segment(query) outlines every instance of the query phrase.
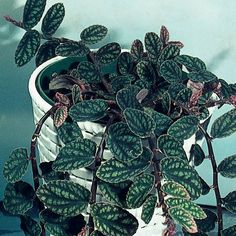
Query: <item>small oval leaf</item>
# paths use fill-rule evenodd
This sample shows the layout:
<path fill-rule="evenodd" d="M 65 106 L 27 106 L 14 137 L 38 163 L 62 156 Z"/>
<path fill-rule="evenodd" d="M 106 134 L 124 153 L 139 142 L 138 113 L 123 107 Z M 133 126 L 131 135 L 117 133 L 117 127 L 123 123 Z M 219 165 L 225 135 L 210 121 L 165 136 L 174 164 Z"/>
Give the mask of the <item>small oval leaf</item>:
<path fill-rule="evenodd" d="M 189 199 L 190 197 L 188 192 L 181 184 L 171 181 L 167 182 L 162 185 L 162 191 L 163 191 L 169 195 L 174 196 L 172 197 L 184 198 Z"/>
<path fill-rule="evenodd" d="M 218 167 L 218 170 L 221 175 L 227 178 L 236 178 L 236 155 L 231 155 L 233 156 L 230 156 L 226 158 L 222 161 L 221 162 Z"/>
<path fill-rule="evenodd" d="M 147 225 L 150 222 L 153 216 L 154 212 L 157 202 L 157 196 L 153 195 L 150 195 L 145 201 L 142 208 L 141 218 Z"/>
<path fill-rule="evenodd" d="M 208 82 L 219 79 L 217 77 L 217 76 L 210 72 L 205 70 L 201 70 L 202 71 L 193 72 L 191 72 L 188 74 L 188 78 L 194 82 Z"/>
<path fill-rule="evenodd" d="M 234 225 L 232 226 L 227 228 L 223 230 L 222 230 L 221 234 L 223 235 L 221 236 L 236 236 L 236 225 Z"/>
<path fill-rule="evenodd" d="M 182 80 L 182 71 L 180 67 L 172 60 L 167 60 L 162 63 L 160 69 L 160 74 L 167 82 L 172 83 L 181 82 Z"/>
<path fill-rule="evenodd" d="M 224 205 L 227 210 L 233 213 L 236 213 L 236 191 L 232 191 L 234 192 L 230 192 L 227 196 L 222 199 L 222 201 Z"/>
<path fill-rule="evenodd" d="M 140 40 L 136 39 L 132 44 L 131 49 L 131 54 L 136 61 L 138 61 L 143 57 L 144 51 L 143 44 Z"/>
<path fill-rule="evenodd" d="M 20 226 L 21 228 L 24 232 L 26 236 L 37 236 L 41 234 L 42 230 L 42 229 L 39 223 L 31 218 L 31 217 L 26 215 L 22 215 L 20 216 L 21 224 Z"/>

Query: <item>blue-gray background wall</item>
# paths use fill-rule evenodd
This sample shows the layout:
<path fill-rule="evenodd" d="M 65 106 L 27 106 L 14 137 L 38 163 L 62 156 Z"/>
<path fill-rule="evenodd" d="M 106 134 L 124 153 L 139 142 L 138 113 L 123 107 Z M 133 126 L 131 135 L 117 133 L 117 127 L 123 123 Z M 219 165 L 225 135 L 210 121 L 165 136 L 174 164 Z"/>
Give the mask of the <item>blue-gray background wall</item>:
<path fill-rule="evenodd" d="M 165 25 L 169 29 L 171 36 L 171 40 L 181 40 L 185 46 L 182 51 L 183 54 L 188 54 L 196 56 L 204 60 L 207 64 L 209 69 L 217 75 L 231 83 L 236 83 L 236 17 L 235 13 L 236 7 L 236 0 L 191 0 L 121 0 L 117 1 L 113 0 L 74 0 L 66 1 L 60 0 L 64 3 L 66 10 L 66 16 L 58 35 L 67 37 L 78 40 L 81 29 L 96 23 L 108 26 L 109 34 L 106 41 L 119 41 L 124 49 L 130 46 L 133 40 L 137 38 L 142 39 L 147 31 L 152 31 L 159 32 L 161 25 Z M 20 146 L 29 147 L 29 141 L 33 128 L 32 113 L 27 86 L 29 77 L 34 68 L 33 62 L 22 68 L 17 68 L 14 64 L 14 54 L 16 46 L 24 32 L 9 24 L 3 20 L 2 16 L 7 15 L 13 16 L 17 19 L 21 19 L 22 15 L 24 0 L 0 0 L 0 172 L 2 172 L 4 162 L 8 157 L 12 149 Z M 216 156 L 218 161 L 229 155 L 236 153 L 236 135 L 234 135 L 224 140 L 218 140 L 214 141 Z M 17 220 L 13 220 L 5 217 L 0 216 L 0 234 L 5 230 L 12 229 Z M 236 183 L 222 178 L 222 188 L 224 195 L 229 189 L 236 188 Z M 209 178 L 209 185 L 211 180 L 211 170 L 207 162 L 203 169 L 199 170 L 205 176 Z M 0 199 L 3 195 L 3 190 L 6 183 L 0 173 Z M 214 118 L 231 107 L 225 107 L 220 111 L 215 113 Z M 49 0 L 47 8 L 58 1 L 53 0 Z M 203 199 L 204 202 L 211 202 L 211 198 Z M 30 179 L 30 174 L 27 174 L 26 179 Z M 11 235 L 22 235 L 18 232 Z"/>

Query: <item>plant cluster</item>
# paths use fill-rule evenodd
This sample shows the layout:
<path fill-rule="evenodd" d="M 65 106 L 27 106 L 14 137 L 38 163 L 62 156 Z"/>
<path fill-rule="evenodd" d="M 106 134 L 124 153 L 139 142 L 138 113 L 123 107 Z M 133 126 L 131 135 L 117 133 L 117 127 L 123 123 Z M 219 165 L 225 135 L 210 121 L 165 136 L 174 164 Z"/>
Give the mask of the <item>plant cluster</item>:
<path fill-rule="evenodd" d="M 37 125 L 31 141 L 30 154 L 25 147 L 14 150 L 5 164 L 3 173 L 8 182 L 4 194 L 3 205 L 6 211 L 20 217 L 22 229 L 27 236 L 46 235 L 46 230 L 54 235 L 129 236 L 136 234 L 139 222 L 128 210 L 142 207 L 141 218 L 147 225 L 154 216 L 155 208 L 161 208 L 166 221 L 165 235 L 174 235 L 176 223 L 182 226 L 184 235 L 206 235 L 218 225 L 218 235 L 235 235 L 236 226 L 223 229 L 222 206 L 235 214 L 236 191 L 231 192 L 226 196 L 221 196 L 218 180 L 219 174 L 227 178 L 236 178 L 236 155 L 224 158 L 220 164 L 216 163 L 213 147 L 213 143 L 215 139 L 229 136 L 236 131 L 236 109 L 234 108 L 216 119 L 208 133 L 207 128 L 209 121 L 209 108 L 226 104 L 236 105 L 236 84 L 229 84 L 209 71 L 203 61 L 196 57 L 179 54 L 183 44 L 178 41 L 169 41 L 169 32 L 163 25 L 159 36 L 153 32 L 145 34 L 144 43 L 138 39 L 133 42 L 130 50 L 123 51 L 117 42 L 108 43 L 97 50 L 91 50 L 91 46 L 104 38 L 107 33 L 107 28 L 100 25 L 93 25 L 83 30 L 78 41 L 53 36 L 63 20 L 65 12 L 62 2 L 55 4 L 47 11 L 42 20 L 41 31 L 34 29 L 42 17 L 47 0 L 27 0 L 23 15 L 23 21 L 17 21 L 8 16 L 5 19 L 26 31 L 16 50 L 15 61 L 18 66 L 22 66 L 28 62 L 36 55 L 36 66 L 55 56 L 78 57 L 78 62 L 73 64 L 70 70 L 52 74 L 47 93 L 55 102 L 51 109 L 43 116 Z M 43 123 L 52 116 L 59 138 L 64 144 L 55 160 L 37 165 L 36 144 Z M 84 137 L 76 122 L 96 122 L 105 126 L 99 143 Z M 92 172 L 93 178 L 90 190 L 77 183 L 70 181 L 70 171 L 88 167 Z M 217 214 L 202 208 L 193 201 L 208 192 L 215 191 L 217 206 Z M 212 165 L 213 185 L 210 187 L 194 168 L 209 158 Z M 207 156 L 197 142 L 191 146 L 190 158 L 183 147 L 184 141 L 194 136 L 206 139 L 208 150 Z M 27 170 L 30 163 L 32 167 L 34 187 L 21 180 Z M 104 150 L 109 150 L 112 155 L 110 159 L 104 158 Z M 98 188 L 103 197 L 103 202 L 97 201 Z"/>

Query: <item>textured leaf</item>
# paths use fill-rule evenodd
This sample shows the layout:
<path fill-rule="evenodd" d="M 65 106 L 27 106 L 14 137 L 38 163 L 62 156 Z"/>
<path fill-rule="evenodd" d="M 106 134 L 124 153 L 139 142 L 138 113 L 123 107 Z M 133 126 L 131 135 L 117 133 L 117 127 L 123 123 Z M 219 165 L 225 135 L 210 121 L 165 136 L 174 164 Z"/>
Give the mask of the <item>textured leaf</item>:
<path fill-rule="evenodd" d="M 34 191 L 32 187 L 28 183 L 21 181 L 20 181 L 13 184 L 12 183 L 8 183 L 5 189 L 3 203 L 5 209 L 9 212 L 13 214 L 23 214 L 33 207 L 33 203 Z"/>
<path fill-rule="evenodd" d="M 141 218 L 147 225 L 150 222 L 153 216 L 154 212 L 157 202 L 157 196 L 154 195 L 150 195 L 145 201 L 143 205 L 142 210 Z"/>
<path fill-rule="evenodd" d="M 29 161 L 27 153 L 27 149 L 23 148 L 18 148 L 12 152 L 9 158 L 5 163 L 3 171 L 3 174 L 7 181 L 13 183 L 19 180 L 23 177 L 26 172 L 28 167 Z"/>
<path fill-rule="evenodd" d="M 206 70 L 206 66 L 204 62 L 200 59 L 196 57 L 194 57 L 187 55 L 180 55 L 175 58 L 175 61 L 183 65 L 190 71 L 202 71 Z"/>
<path fill-rule="evenodd" d="M 163 191 L 169 195 L 173 196 L 174 197 L 184 198 L 188 199 L 190 198 L 189 194 L 185 188 L 181 185 L 175 182 L 171 181 L 169 182 L 167 182 L 162 185 L 162 191 Z"/>
<path fill-rule="evenodd" d="M 63 20 L 65 13 L 64 5 L 61 3 L 56 3 L 50 8 L 49 9 L 43 19 L 41 29 L 44 35 L 49 36 L 53 35 L 56 31 L 60 25 Z"/>
<path fill-rule="evenodd" d="M 67 106 L 62 106 L 58 107 L 54 114 L 53 121 L 54 121 L 54 125 L 58 128 L 59 127 L 64 123 L 68 116 L 68 110 Z"/>
<path fill-rule="evenodd" d="M 96 230 L 92 232 L 91 236 L 106 236 L 100 232 Z"/>
<path fill-rule="evenodd" d="M 94 161 L 95 154 L 96 150 L 96 143 L 88 139 L 81 139 L 79 138 L 75 140 L 68 143 L 61 149 L 54 162 L 53 167 L 54 170 L 61 171 L 75 170 L 84 167 L 91 165 Z"/>
<path fill-rule="evenodd" d="M 193 158 L 194 164 L 195 166 L 199 166 L 204 160 L 205 158 L 205 154 L 200 145 L 198 144 L 193 144 L 190 151 L 190 156 L 192 160 Z"/>
<path fill-rule="evenodd" d="M 117 92 L 122 89 L 131 85 L 131 81 L 135 79 L 134 78 L 132 75 L 121 75 L 116 77 L 111 81 L 111 85 L 114 92 Z"/>
<path fill-rule="evenodd" d="M 127 208 L 126 199 L 126 195 L 130 186 L 132 183 L 132 181 L 126 180 L 128 181 L 117 183 L 119 184 L 114 184 L 102 182 L 99 182 L 99 189 L 104 197 L 111 203 L 121 207 L 123 208 Z"/>
<path fill-rule="evenodd" d="M 150 62 L 142 60 L 142 61 L 139 62 L 136 67 L 137 73 L 140 79 L 148 81 L 153 81 L 155 77 L 154 71 L 150 63 Z"/>
<path fill-rule="evenodd" d="M 127 211 L 123 209 L 116 206 L 104 203 L 96 203 L 91 206 L 91 215 L 93 216 L 94 222 L 96 229 L 105 235 L 114 236 L 131 236 L 135 234 L 138 228 L 138 222 L 136 218 L 131 214 Z"/>
<path fill-rule="evenodd" d="M 79 102 L 80 100 L 81 102 L 81 96 L 80 89 L 79 85 L 74 84 L 71 91 L 72 93 L 72 98 L 73 104 L 75 104 Z"/>
<path fill-rule="evenodd" d="M 25 6 L 24 5 L 23 20 L 23 25 L 25 29 L 30 29 L 37 25 L 37 24 L 40 20 L 43 14 L 46 4 L 46 0 L 27 0 Z"/>
<path fill-rule="evenodd" d="M 230 192 L 226 197 L 222 199 L 222 201 L 224 205 L 227 210 L 233 213 L 236 213 L 236 191 L 232 191 L 234 192 Z"/>
<path fill-rule="evenodd" d="M 78 138 L 83 138 L 82 132 L 77 123 L 73 122 L 65 122 L 57 129 L 57 133 L 64 144 L 68 143 Z"/>
<path fill-rule="evenodd" d="M 140 137 L 138 137 L 131 132 L 128 127 L 127 124 L 120 122 L 114 124 L 109 127 L 107 143 L 109 149 L 116 159 L 122 162 L 129 162 L 133 160 L 139 156 L 142 152 L 142 145 Z"/>
<path fill-rule="evenodd" d="M 85 82 L 92 83 L 96 83 L 101 82 L 101 75 L 98 67 L 96 67 L 96 65 L 92 63 L 87 61 L 83 61 L 78 65 L 77 69 L 80 79 L 85 80 Z"/>
<path fill-rule="evenodd" d="M 96 60 L 102 64 L 109 64 L 116 60 L 120 54 L 121 52 L 121 48 L 119 44 L 117 43 L 109 43 L 99 49 L 96 54 Z"/>
<path fill-rule="evenodd" d="M 34 220 L 30 217 L 26 215 L 22 216 L 20 216 L 21 224 L 20 226 L 21 228 L 24 232 L 25 236 L 36 236 L 40 235 L 42 230 L 40 224 L 36 221 Z"/>
<path fill-rule="evenodd" d="M 203 178 L 200 177 L 202 188 L 202 195 L 207 195 L 209 193 L 211 189 L 209 185 L 205 182 Z"/>
<path fill-rule="evenodd" d="M 43 63 L 44 62 L 56 56 L 55 50 L 56 48 L 59 44 L 59 42 L 50 40 L 51 41 L 47 41 L 39 47 L 38 51 L 36 55 L 35 62 L 37 67 Z"/>
<path fill-rule="evenodd" d="M 217 76 L 214 75 L 214 74 L 210 72 L 205 70 L 201 70 L 201 71 L 194 72 L 190 72 L 188 75 L 188 78 L 194 82 L 209 82 L 213 80 L 217 80 Z"/>
<path fill-rule="evenodd" d="M 175 97 L 175 101 L 181 104 L 188 104 L 190 101 L 192 94 L 192 90 L 190 88 L 186 88 L 182 90 L 178 93 L 176 99 Z"/>
<path fill-rule="evenodd" d="M 175 45 L 170 45 L 170 44 L 166 46 L 162 51 L 158 59 L 158 64 L 160 65 L 165 61 L 171 59 L 172 59 L 178 55 L 179 55 L 180 51 L 180 48 L 179 47 Z"/>
<path fill-rule="evenodd" d="M 135 178 L 133 183 L 129 189 L 128 193 L 127 194 L 126 199 L 128 207 L 133 208 L 137 208 L 141 206 L 152 189 L 154 185 L 155 178 L 154 176 L 149 174 L 143 173 L 143 174 L 138 176 Z"/>
<path fill-rule="evenodd" d="M 143 56 L 144 52 L 143 44 L 140 40 L 136 39 L 132 44 L 131 49 L 131 54 L 135 60 L 139 61 Z"/>
<path fill-rule="evenodd" d="M 146 113 L 137 109 L 130 108 L 126 108 L 123 113 L 127 123 L 131 131 L 138 136 L 139 136 L 142 138 L 149 137 L 153 132 L 155 130 L 156 124 L 152 118 L 151 116 L 150 116 Z"/>
<path fill-rule="evenodd" d="M 88 54 L 89 54 L 90 50 L 84 43 L 80 42 L 65 42 L 67 43 L 63 43 L 58 46 L 57 45 L 56 51 L 56 55 L 61 56 L 67 57 L 72 56 L 84 57 L 85 56 Z"/>
<path fill-rule="evenodd" d="M 142 107 L 140 103 L 138 101 L 136 97 L 136 96 L 140 90 L 140 88 L 136 86 L 131 86 L 127 88 L 125 88 L 117 92 L 116 99 L 118 106 L 122 109 L 120 110 L 125 110 L 127 108 L 131 108 L 142 109 Z"/>
<path fill-rule="evenodd" d="M 205 219 L 207 216 L 201 207 L 199 206 L 195 203 L 189 200 L 181 198 L 169 198 L 164 202 L 170 207 L 175 207 L 177 206 L 182 208 L 192 215 L 194 219 Z"/>
<path fill-rule="evenodd" d="M 170 83 L 181 82 L 182 80 L 182 71 L 180 67 L 172 60 L 165 60 L 161 65 L 160 70 L 160 74 L 166 81 Z"/>
<path fill-rule="evenodd" d="M 168 211 L 170 215 L 176 222 L 184 227 L 187 231 L 191 233 L 195 233 L 198 232 L 197 226 L 193 218 L 190 213 L 187 212 L 187 211 L 180 207 L 176 206 L 169 209 Z"/>
<path fill-rule="evenodd" d="M 171 118 L 166 115 L 163 114 L 155 111 L 156 110 L 150 109 L 145 109 L 145 112 L 151 116 L 156 124 L 156 129 L 155 127 L 154 134 L 155 132 L 156 136 L 159 136 L 168 129 L 173 122 Z"/>
<path fill-rule="evenodd" d="M 46 232 L 47 230 L 50 234 L 51 235 L 61 236 L 68 235 L 62 226 L 60 225 L 48 223 L 46 223 L 45 226 Z"/>
<path fill-rule="evenodd" d="M 158 146 L 161 151 L 168 157 L 178 157 L 184 160 L 187 160 L 187 156 L 182 144 L 177 140 L 173 137 L 169 135 L 161 135 L 158 139 Z"/>
<path fill-rule="evenodd" d="M 118 65 L 119 71 L 122 75 L 126 75 L 126 74 L 130 73 L 133 66 L 133 59 L 132 55 L 128 52 L 122 52 L 119 57 L 118 60 Z"/>
<path fill-rule="evenodd" d="M 27 31 L 22 38 L 19 43 L 16 50 L 15 55 L 15 62 L 17 65 L 18 66 L 22 66 L 29 62 L 36 53 L 40 45 L 40 35 L 38 31 L 34 30 L 30 31 Z"/>
<path fill-rule="evenodd" d="M 201 194 L 202 190 L 201 186 L 201 182 L 198 174 L 194 168 L 190 166 L 189 166 L 188 162 L 175 157 L 169 157 L 161 160 L 161 169 L 164 175 L 167 179 L 178 183 L 182 185 L 188 192 L 193 200 L 197 199 Z"/>
<path fill-rule="evenodd" d="M 68 217 L 77 215 L 86 209 L 88 205 L 90 195 L 90 191 L 78 184 L 69 181 L 59 180 L 55 180 L 57 181 L 52 181 L 39 187 L 37 191 L 37 195 L 47 208 L 54 212 Z"/>
<path fill-rule="evenodd" d="M 143 147 L 143 151 L 141 155 L 140 155 L 135 159 L 131 161 L 127 162 L 121 162 L 117 160 L 113 159 L 111 159 L 103 163 L 99 168 L 97 172 L 97 176 L 101 179 L 107 182 L 112 183 L 117 183 L 122 182 L 128 179 L 130 179 L 140 174 L 146 170 L 150 165 L 152 156 L 152 154 L 151 150 L 145 147 Z"/>
<path fill-rule="evenodd" d="M 190 138 L 198 129 L 199 120 L 196 116 L 192 115 L 187 115 L 189 116 L 185 116 L 179 119 L 170 126 L 168 130 L 168 134 L 176 138 L 177 139 L 182 140 Z"/>
<path fill-rule="evenodd" d="M 183 84 L 181 83 L 171 83 L 169 87 L 168 88 L 168 93 L 169 93 L 172 100 L 175 100 L 180 91 L 181 91 L 187 87 Z"/>
<path fill-rule="evenodd" d="M 205 232 L 209 232 L 214 229 L 215 229 L 215 225 L 217 221 L 217 217 L 216 214 L 211 211 L 207 209 L 204 209 L 204 211 L 207 216 L 207 218 L 199 220 L 197 218 L 196 221 L 199 231 Z"/>
<path fill-rule="evenodd" d="M 221 232 L 222 236 L 236 236 L 236 225 L 234 225 L 225 229 Z"/>
<path fill-rule="evenodd" d="M 82 121 L 95 121 L 100 119 L 104 117 L 108 108 L 108 104 L 105 100 L 99 99 L 95 99 L 97 100 L 85 100 L 78 103 L 74 105 L 70 108 L 69 114 L 72 119 L 77 122 Z"/>
<path fill-rule="evenodd" d="M 94 44 L 102 40 L 107 34 L 108 30 L 105 26 L 99 25 L 93 25 L 86 28 L 81 32 L 80 37 L 83 42 L 87 44 Z"/>
<path fill-rule="evenodd" d="M 211 136 L 214 138 L 221 138 L 226 137 L 236 132 L 236 109 L 232 109 L 215 120 L 211 128 Z"/>
<path fill-rule="evenodd" d="M 153 32 L 148 32 L 150 33 L 146 33 L 144 41 L 145 45 L 145 48 L 147 52 L 149 58 L 151 62 L 152 62 L 156 64 L 158 60 L 158 58 L 163 47 L 162 43 L 158 35 L 157 34 Z"/>

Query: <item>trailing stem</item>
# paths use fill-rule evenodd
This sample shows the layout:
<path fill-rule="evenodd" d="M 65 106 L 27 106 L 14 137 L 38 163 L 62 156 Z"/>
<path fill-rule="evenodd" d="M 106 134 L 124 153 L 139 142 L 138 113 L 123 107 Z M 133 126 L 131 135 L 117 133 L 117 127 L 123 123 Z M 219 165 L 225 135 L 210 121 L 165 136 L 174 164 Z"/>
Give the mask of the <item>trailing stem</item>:
<path fill-rule="evenodd" d="M 35 193 L 39 187 L 39 173 L 37 165 L 36 154 L 36 148 L 37 138 L 38 138 L 42 127 L 47 118 L 53 114 L 57 108 L 57 105 L 55 105 L 48 111 L 47 111 L 39 121 L 36 126 L 36 128 L 32 136 L 30 148 L 30 155 L 29 160 L 30 158 L 31 163 L 33 178 L 34 187 Z M 41 231 L 41 236 L 45 236 L 46 234 L 45 230 L 44 225 L 45 224 L 41 223 L 42 233 Z M 42 203 L 40 201 L 39 203 L 39 211 L 42 211 L 44 208 Z"/>
<path fill-rule="evenodd" d="M 199 127 L 204 136 L 206 140 L 209 154 L 209 159 L 210 157 L 213 173 L 213 186 L 215 194 L 217 206 L 218 225 L 218 236 L 221 236 L 221 232 L 223 229 L 223 225 L 222 208 L 222 204 L 220 191 L 219 186 L 218 177 L 218 173 L 217 166 L 213 149 L 212 143 L 212 139 L 208 133 L 204 129 L 200 124 Z"/>
<path fill-rule="evenodd" d="M 98 184 L 98 179 L 96 175 L 97 170 L 101 164 L 102 162 L 104 150 L 106 145 L 106 141 L 108 133 L 108 130 L 110 126 L 113 122 L 115 118 L 115 116 L 113 115 L 111 115 L 106 127 L 99 145 L 97 151 L 95 155 L 95 165 L 93 171 L 93 176 L 91 190 L 91 197 L 89 203 L 91 205 L 95 203 L 96 203 L 97 188 Z M 94 230 L 94 225 L 93 218 L 91 214 L 89 214 L 88 224 L 89 234 L 90 235 Z"/>

